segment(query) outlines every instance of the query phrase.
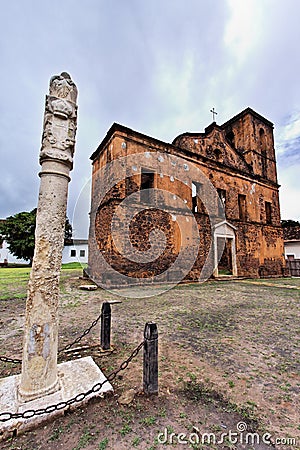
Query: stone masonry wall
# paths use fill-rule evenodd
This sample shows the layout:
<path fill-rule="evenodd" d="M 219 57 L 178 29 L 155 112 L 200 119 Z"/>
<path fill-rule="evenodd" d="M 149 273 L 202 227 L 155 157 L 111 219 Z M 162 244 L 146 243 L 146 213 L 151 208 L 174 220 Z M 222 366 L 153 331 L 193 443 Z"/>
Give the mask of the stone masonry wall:
<path fill-rule="evenodd" d="M 164 201 L 165 211 L 152 209 L 141 212 L 130 222 L 130 238 L 132 247 L 142 252 L 149 250 L 149 235 L 156 229 L 165 232 L 166 248 L 162 255 L 150 262 L 140 263 L 128 260 L 116 246 L 111 233 L 111 225 L 115 212 L 126 197 L 140 190 L 141 184 L 141 174 L 138 169 L 137 174 L 117 183 L 106 195 L 102 202 L 98 204 L 100 180 L 97 175 L 100 169 L 113 160 L 147 151 L 157 151 L 170 155 L 177 155 L 185 159 L 187 163 L 199 167 L 217 190 L 222 192 L 225 197 L 226 220 L 235 229 L 237 274 L 243 277 L 280 276 L 284 273 L 285 267 L 282 230 L 280 224 L 280 212 L 272 127 L 250 114 L 222 127 L 210 126 L 205 133 L 194 135 L 189 134 L 178 136 L 172 145 L 161 142 L 119 126 L 106 140 L 103 148 L 93 159 L 92 213 L 95 223 L 91 228 L 91 233 L 95 232 L 96 242 L 89 252 L 89 273 L 95 281 L 106 275 L 102 272 L 97 261 L 96 253 L 100 251 L 113 269 L 125 275 L 142 278 L 154 276 L 167 270 L 176 260 L 182 243 L 177 219 L 185 215 L 181 210 L 172 210 L 172 196 L 166 195 Z M 204 205 L 197 199 L 198 208 L 194 215 L 198 225 L 200 239 L 196 261 L 185 280 L 198 280 L 213 242 L 212 225 Z M 184 199 L 188 207 L 192 209 L 192 182 L 200 181 L 187 178 L 185 183 L 177 181 L 175 172 L 173 177 L 155 173 L 154 178 L 154 187 Z M 267 203 L 271 206 L 271 223 L 267 216 Z M 192 243 L 186 243 L 184 251 L 188 253 Z M 246 204 L 241 217 L 241 199 Z M 261 152 L 267 160 L 262 164 Z M 178 216 L 174 221 L 171 216 Z"/>

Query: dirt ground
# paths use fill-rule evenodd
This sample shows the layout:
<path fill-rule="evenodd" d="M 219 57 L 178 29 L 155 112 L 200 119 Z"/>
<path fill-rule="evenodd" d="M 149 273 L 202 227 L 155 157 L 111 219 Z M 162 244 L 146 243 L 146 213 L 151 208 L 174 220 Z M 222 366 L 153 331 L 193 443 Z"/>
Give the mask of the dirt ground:
<path fill-rule="evenodd" d="M 299 333 L 300 325 L 299 303 L 300 297 L 300 279 L 217 281 L 179 286 L 159 296 L 140 299 L 118 297 L 100 289 L 93 291 L 79 291 L 79 284 L 87 284 L 80 279 L 78 270 L 63 271 L 61 279 L 60 318 L 60 348 L 74 340 L 99 314 L 103 301 L 121 300 L 112 304 L 112 339 L 114 352 L 103 356 L 96 346 L 81 355 L 91 354 L 105 375 L 117 368 L 143 339 L 143 331 L 146 322 L 152 321 L 157 323 L 159 334 L 159 396 L 147 397 L 142 393 L 142 351 L 113 382 L 114 393 L 98 401 L 94 401 L 35 430 L 0 443 L 0 448 L 7 449 L 35 450 L 124 449 L 140 449 L 151 450 L 163 448 L 224 449 L 300 449 L 300 415 L 299 411 L 300 371 Z M 18 292 L 0 301 L 0 354 L 21 359 L 25 296 Z M 99 344 L 99 324 L 80 342 L 80 346 Z M 18 365 L 0 362 L 0 377 L 21 372 Z M 121 405 L 118 400 L 132 388 L 135 396 L 129 405 Z M 237 427 L 248 427 L 238 435 L 239 443 L 231 442 L 228 438 L 229 431 L 237 432 Z M 246 432 L 259 434 L 260 443 L 245 442 Z M 204 433 L 212 433 L 217 441 L 207 441 L 201 442 Z M 267 445 L 261 438 L 270 432 L 272 446 Z M 69 359 L 72 353 L 61 356 L 60 361 Z M 180 443 L 180 433 L 185 433 L 185 443 Z M 228 435 L 220 443 L 222 433 Z"/>

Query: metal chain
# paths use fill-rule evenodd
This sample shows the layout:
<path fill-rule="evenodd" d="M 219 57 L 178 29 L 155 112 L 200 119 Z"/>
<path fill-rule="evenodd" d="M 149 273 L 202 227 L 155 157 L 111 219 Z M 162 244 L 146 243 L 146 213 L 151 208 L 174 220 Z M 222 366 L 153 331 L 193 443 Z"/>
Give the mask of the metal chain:
<path fill-rule="evenodd" d="M 100 391 L 104 384 L 110 381 L 114 380 L 118 373 L 126 369 L 133 358 L 137 356 L 140 350 L 144 345 L 144 341 L 139 344 L 139 345 L 124 362 L 120 365 L 118 369 L 110 373 L 103 382 L 95 384 L 92 388 L 85 392 L 77 394 L 76 396 L 66 401 L 62 401 L 58 403 L 53 405 L 49 405 L 45 408 L 41 408 L 36 410 L 27 410 L 22 413 L 14 413 L 6 412 L 0 413 L 0 422 L 5 422 L 12 419 L 19 419 L 17 418 L 27 419 L 44 414 L 49 414 L 55 411 L 62 410 L 76 402 L 81 402 L 90 395 L 99 391 Z"/>
<path fill-rule="evenodd" d="M 95 327 L 99 321 L 101 317 L 101 313 L 91 324 L 83 333 L 72 342 L 68 344 L 60 350 L 59 349 L 58 354 L 60 354 L 65 351 L 68 350 L 74 345 L 78 343 L 88 334 L 89 334 L 93 327 Z M 4 356 L 0 356 L 0 361 L 11 363 L 21 364 L 23 360 L 11 358 Z"/>
<path fill-rule="evenodd" d="M 101 317 L 102 313 L 100 313 L 100 314 L 91 324 L 83 333 L 72 342 L 68 344 L 60 350 L 59 349 L 58 354 L 60 354 L 65 351 L 68 350 L 74 345 L 78 343 L 88 334 L 89 334 L 93 327 L 95 327 L 99 321 Z"/>
<path fill-rule="evenodd" d="M 0 361 L 11 363 L 21 364 L 22 362 L 22 360 L 18 359 L 11 358 L 3 356 L 0 356 Z"/>
<path fill-rule="evenodd" d="M 131 361 L 136 357 L 143 346 L 145 341 L 142 341 L 136 349 L 134 349 L 130 356 L 124 361 L 122 363 L 119 367 L 120 368 L 112 372 L 107 376 L 107 380 L 110 381 L 114 380 L 118 373 L 126 369 Z"/>

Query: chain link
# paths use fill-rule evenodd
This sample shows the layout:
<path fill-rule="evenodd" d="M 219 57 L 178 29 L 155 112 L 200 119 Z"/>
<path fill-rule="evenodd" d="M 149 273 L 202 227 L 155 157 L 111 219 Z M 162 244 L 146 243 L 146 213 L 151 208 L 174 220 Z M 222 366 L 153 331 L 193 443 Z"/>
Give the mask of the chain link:
<path fill-rule="evenodd" d="M 0 356 L 0 361 L 11 363 L 20 364 L 22 363 L 22 360 L 14 358 L 4 357 L 6 356 Z"/>
<path fill-rule="evenodd" d="M 144 345 L 144 340 L 133 351 L 130 355 L 126 360 L 122 362 L 119 368 L 109 374 L 104 381 L 100 383 L 96 383 L 92 388 L 85 392 L 77 394 L 76 396 L 66 401 L 62 401 L 58 403 L 53 405 L 49 405 L 45 408 L 41 408 L 36 410 L 27 410 L 22 413 L 14 413 L 6 412 L 0 413 L 0 422 L 5 422 L 12 419 L 16 419 L 20 418 L 24 419 L 28 419 L 32 417 L 44 414 L 49 414 L 55 411 L 62 410 L 71 405 L 75 403 L 81 402 L 85 399 L 90 395 L 99 391 L 100 391 L 104 384 L 110 381 L 114 380 L 119 372 L 125 370 L 128 366 L 132 359 L 136 357 L 141 349 Z"/>
<path fill-rule="evenodd" d="M 74 345 L 78 343 L 88 334 L 89 334 L 92 329 L 93 328 L 97 325 L 101 317 L 101 313 L 83 333 L 72 342 L 68 344 L 60 350 L 59 349 L 58 354 L 60 354 L 65 351 L 68 350 Z M 10 358 L 5 356 L 0 356 L 0 361 L 11 363 L 20 364 L 22 363 L 22 360 L 14 358 Z"/>
<path fill-rule="evenodd" d="M 108 375 L 107 376 L 107 380 L 109 381 L 113 381 L 119 372 L 125 370 L 128 366 L 131 361 L 136 357 L 143 346 L 145 341 L 142 341 L 136 349 L 134 349 L 130 356 L 124 361 L 121 364 L 118 369 L 112 372 Z"/>
<path fill-rule="evenodd" d="M 58 354 L 60 354 L 65 351 L 68 350 L 74 345 L 78 343 L 88 334 L 89 334 L 93 327 L 94 328 L 96 326 L 99 321 L 101 317 L 102 313 L 100 313 L 100 314 L 83 333 L 72 342 L 68 344 L 60 350 L 59 349 Z"/>

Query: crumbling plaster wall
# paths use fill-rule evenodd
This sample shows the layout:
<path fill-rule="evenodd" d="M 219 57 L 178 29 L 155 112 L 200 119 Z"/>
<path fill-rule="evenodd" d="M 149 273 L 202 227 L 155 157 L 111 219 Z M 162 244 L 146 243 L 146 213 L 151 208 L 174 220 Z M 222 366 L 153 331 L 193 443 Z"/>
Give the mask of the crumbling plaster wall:
<path fill-rule="evenodd" d="M 166 195 L 164 202 L 165 207 L 169 212 L 154 211 L 141 214 L 131 224 L 132 243 L 139 250 L 147 250 L 149 233 L 156 228 L 162 229 L 166 236 L 166 250 L 160 258 L 152 263 L 142 264 L 130 262 L 117 251 L 112 240 L 110 226 L 115 209 L 129 194 L 140 190 L 141 178 L 140 172 L 117 184 L 106 196 L 101 205 L 97 204 L 97 187 L 101 181 L 96 177 L 99 170 L 111 161 L 132 154 L 155 151 L 177 155 L 198 166 L 206 175 L 215 187 L 226 191 L 226 218 L 236 229 L 236 250 L 238 275 L 253 277 L 282 275 L 285 267 L 282 231 L 280 224 L 280 213 L 273 140 L 273 132 L 269 126 L 256 123 L 256 119 L 247 116 L 226 129 L 211 128 L 204 137 L 182 136 L 173 142 L 178 146 L 162 143 L 147 136 L 131 134 L 125 131 L 117 130 L 93 162 L 92 208 L 96 209 L 94 228 L 98 247 L 89 250 L 89 270 L 91 274 L 101 278 L 101 268 L 94 265 L 94 253 L 100 250 L 105 253 L 107 261 L 117 270 L 128 275 L 143 277 L 159 273 L 167 268 L 176 258 L 180 245 L 180 235 L 176 222 L 172 221 L 172 214 L 182 214 L 173 208 L 171 195 Z M 187 279 L 197 279 L 208 253 L 211 242 L 211 225 L 205 209 L 198 200 L 198 213 L 195 214 L 201 236 L 197 259 Z M 188 186 L 176 179 L 176 171 L 172 180 L 170 176 L 155 174 L 154 187 L 177 195 L 186 200 L 188 208 L 192 209 L 192 192 L 190 188 L 192 180 L 188 178 Z M 268 152 L 268 177 L 264 180 L 261 175 L 261 159 L 259 155 L 259 142 L 256 131 L 263 128 Z M 239 194 L 246 196 L 246 216 L 244 221 L 239 218 Z M 272 225 L 266 223 L 265 201 L 272 205 Z M 234 131 L 234 145 L 227 140 L 226 133 L 229 128 Z"/>

